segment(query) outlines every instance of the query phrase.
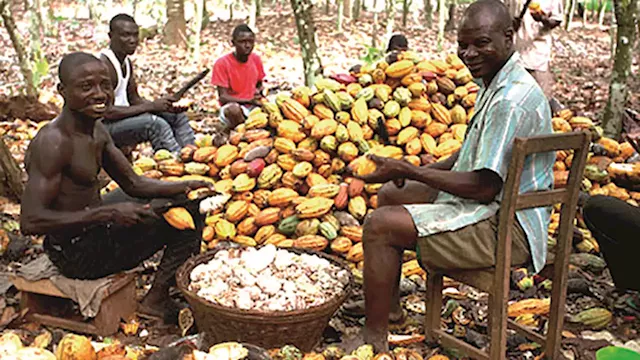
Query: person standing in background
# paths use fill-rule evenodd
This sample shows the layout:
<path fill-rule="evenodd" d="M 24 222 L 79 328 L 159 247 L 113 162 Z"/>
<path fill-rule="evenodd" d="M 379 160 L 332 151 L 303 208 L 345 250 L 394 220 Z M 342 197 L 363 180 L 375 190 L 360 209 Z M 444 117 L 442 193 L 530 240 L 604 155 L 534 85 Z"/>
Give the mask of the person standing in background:
<path fill-rule="evenodd" d="M 543 90 L 546 97 L 551 100 L 553 96 L 553 88 L 554 82 L 553 75 L 550 70 L 550 63 L 552 52 L 553 40 L 551 31 L 560 25 L 563 19 L 563 4 L 562 0 L 541 0 L 532 2 L 522 18 L 514 21 L 517 32 L 516 41 L 516 48 L 521 56 L 521 60 L 527 70 L 536 80 Z"/>

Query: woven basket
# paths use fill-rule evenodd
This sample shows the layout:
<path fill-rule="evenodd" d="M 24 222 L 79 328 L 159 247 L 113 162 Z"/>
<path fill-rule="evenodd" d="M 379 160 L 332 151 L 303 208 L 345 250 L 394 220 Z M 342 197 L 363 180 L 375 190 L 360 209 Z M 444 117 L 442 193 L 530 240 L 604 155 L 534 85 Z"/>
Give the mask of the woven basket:
<path fill-rule="evenodd" d="M 343 293 L 320 305 L 304 310 L 269 312 L 264 312 L 226 307 L 213 303 L 201 298 L 188 289 L 191 271 L 198 265 L 211 260 L 219 249 L 191 257 L 176 272 L 177 285 L 192 308 L 198 330 L 206 334 L 205 342 L 210 345 L 228 341 L 244 342 L 257 345 L 267 349 L 278 348 L 288 344 L 294 345 L 302 351 L 309 352 L 321 341 L 323 332 L 328 324 L 329 320 L 351 293 L 353 280 L 349 270 L 349 281 Z M 304 253 L 314 254 L 321 257 L 344 269 L 350 270 L 344 261 L 324 253 L 302 249 L 286 249 L 299 254 Z"/>

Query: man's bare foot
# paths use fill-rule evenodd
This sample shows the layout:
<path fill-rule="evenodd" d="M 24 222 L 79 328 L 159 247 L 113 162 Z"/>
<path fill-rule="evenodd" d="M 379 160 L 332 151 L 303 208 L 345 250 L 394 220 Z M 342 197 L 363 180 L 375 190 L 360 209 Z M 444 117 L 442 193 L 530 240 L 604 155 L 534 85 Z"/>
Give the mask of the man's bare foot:
<path fill-rule="evenodd" d="M 385 332 L 376 331 L 365 327 L 363 330 L 363 335 L 364 343 L 372 345 L 374 349 L 374 353 L 385 353 L 389 352 L 388 338 L 388 334 L 385 330 Z"/>
<path fill-rule="evenodd" d="M 353 317 L 361 317 L 365 316 L 365 304 L 364 300 L 358 300 L 344 305 L 343 308 L 346 314 Z M 402 308 L 399 304 L 396 309 L 392 310 L 389 315 L 389 322 L 391 323 L 400 324 L 404 322 L 407 316 L 406 312 Z"/>
<path fill-rule="evenodd" d="M 161 320 L 168 324 L 176 323 L 178 310 L 177 308 L 167 296 L 161 297 L 151 292 L 150 292 L 138 306 L 137 312 L 142 317 L 143 317 Z"/>

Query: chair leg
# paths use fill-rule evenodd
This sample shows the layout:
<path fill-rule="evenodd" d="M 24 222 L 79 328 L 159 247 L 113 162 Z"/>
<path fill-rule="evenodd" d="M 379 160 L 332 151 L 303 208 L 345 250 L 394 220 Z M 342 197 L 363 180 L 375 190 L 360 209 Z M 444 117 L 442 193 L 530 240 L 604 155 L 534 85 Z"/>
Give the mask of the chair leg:
<path fill-rule="evenodd" d="M 425 336 L 430 341 L 436 342 L 437 340 L 434 331 L 440 329 L 440 318 L 442 306 L 442 298 L 443 276 L 441 273 L 433 272 L 429 272 L 427 276 L 426 300 L 425 329 Z"/>
<path fill-rule="evenodd" d="M 553 360 L 562 358 L 561 356 L 562 332 L 566 308 L 565 310 L 566 298 L 566 291 L 560 289 L 554 293 L 553 291 L 550 306 L 550 312 L 548 326 L 548 331 L 546 335 L 545 354 L 547 359 Z M 557 292 L 561 293 L 555 296 Z"/>

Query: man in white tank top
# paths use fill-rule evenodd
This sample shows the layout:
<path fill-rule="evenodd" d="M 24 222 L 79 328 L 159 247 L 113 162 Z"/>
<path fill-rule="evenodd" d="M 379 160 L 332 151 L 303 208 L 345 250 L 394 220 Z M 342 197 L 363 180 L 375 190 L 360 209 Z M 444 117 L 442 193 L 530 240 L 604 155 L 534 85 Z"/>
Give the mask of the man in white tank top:
<path fill-rule="evenodd" d="M 135 51 L 139 43 L 139 27 L 131 16 L 124 14 L 120 14 L 113 17 L 110 22 L 110 47 L 100 53 L 100 58 L 107 66 L 114 88 L 114 104 L 106 113 L 103 121 L 118 148 L 133 146 L 139 143 L 150 141 L 154 150 L 165 149 L 177 153 L 183 146 L 195 143 L 195 137 L 183 108 L 177 108 L 172 105 L 177 99 L 167 96 L 151 101 L 142 98 L 138 93 L 137 86 L 133 72 L 133 67 L 129 58 Z"/>

